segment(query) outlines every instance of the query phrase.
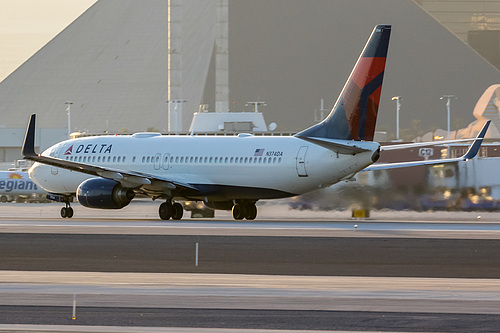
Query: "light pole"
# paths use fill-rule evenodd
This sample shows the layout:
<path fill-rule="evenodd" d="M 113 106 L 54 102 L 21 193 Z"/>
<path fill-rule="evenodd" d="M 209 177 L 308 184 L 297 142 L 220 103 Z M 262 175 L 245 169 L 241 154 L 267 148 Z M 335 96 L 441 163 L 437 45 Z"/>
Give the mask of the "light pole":
<path fill-rule="evenodd" d="M 69 101 L 65 101 L 67 102 L 63 103 L 67 105 L 66 112 L 67 110 L 68 126 L 68 138 L 71 138 L 71 128 L 70 113 L 70 109 L 73 102 Z"/>
<path fill-rule="evenodd" d="M 447 110 L 447 140 L 450 140 L 450 119 L 451 103 L 451 99 L 458 99 L 454 96 L 456 95 L 443 95 L 439 98 L 442 99 L 440 100 L 447 99 L 447 104 L 446 102 Z"/>
<path fill-rule="evenodd" d="M 396 136 L 397 136 L 396 140 L 399 141 L 400 139 L 399 129 L 400 125 L 399 117 L 401 105 L 400 101 L 404 99 L 400 96 L 395 96 L 391 99 L 394 100 L 396 100 Z"/>

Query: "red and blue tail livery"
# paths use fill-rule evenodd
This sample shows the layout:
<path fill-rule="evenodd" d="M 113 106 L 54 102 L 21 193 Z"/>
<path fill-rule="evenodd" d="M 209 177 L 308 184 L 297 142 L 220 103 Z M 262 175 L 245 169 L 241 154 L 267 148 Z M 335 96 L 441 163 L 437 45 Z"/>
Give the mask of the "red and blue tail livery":
<path fill-rule="evenodd" d="M 307 129 L 297 134 L 298 137 L 310 138 L 314 137 L 345 140 L 368 141 L 373 141 L 385 67 L 391 30 L 391 25 L 377 25 L 374 29 L 342 91 L 342 92 L 328 117 L 322 122 Z"/>

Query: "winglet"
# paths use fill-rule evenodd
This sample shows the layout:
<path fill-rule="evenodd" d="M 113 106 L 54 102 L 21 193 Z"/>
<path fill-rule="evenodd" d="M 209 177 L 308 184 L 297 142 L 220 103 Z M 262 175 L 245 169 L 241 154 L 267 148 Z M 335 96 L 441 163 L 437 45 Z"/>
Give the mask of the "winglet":
<path fill-rule="evenodd" d="M 36 114 L 32 114 L 29 121 L 25 137 L 22 148 L 22 155 L 25 157 L 30 157 L 35 156 L 37 155 L 34 148 L 35 144 L 35 128 Z"/>
<path fill-rule="evenodd" d="M 462 158 L 466 160 L 474 158 L 477 154 L 480 148 L 486 133 L 491 122 L 491 120 L 488 120 L 484 125 L 480 132 L 466 153 Z"/>

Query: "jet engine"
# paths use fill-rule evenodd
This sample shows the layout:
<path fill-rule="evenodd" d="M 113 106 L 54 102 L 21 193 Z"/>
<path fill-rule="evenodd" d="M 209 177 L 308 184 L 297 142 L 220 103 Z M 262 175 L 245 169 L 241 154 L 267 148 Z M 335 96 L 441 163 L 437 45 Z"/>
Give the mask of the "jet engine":
<path fill-rule="evenodd" d="M 79 203 L 86 207 L 92 208 L 109 209 L 119 209 L 128 205 L 133 198 L 135 194 L 133 190 L 124 188 L 122 186 L 119 182 L 113 180 L 102 178 L 93 178 L 85 181 L 80 184 L 77 190 L 77 196 Z"/>

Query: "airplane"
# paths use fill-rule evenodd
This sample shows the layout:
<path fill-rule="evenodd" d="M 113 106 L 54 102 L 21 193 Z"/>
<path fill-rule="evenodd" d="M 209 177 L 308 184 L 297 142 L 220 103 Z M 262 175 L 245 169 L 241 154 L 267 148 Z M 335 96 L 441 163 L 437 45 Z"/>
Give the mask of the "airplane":
<path fill-rule="evenodd" d="M 0 171 L 0 201 L 5 202 L 14 200 L 17 196 L 25 197 L 29 197 L 34 194 L 41 195 L 47 194 L 44 190 L 38 187 L 29 177 L 28 172 L 24 171 Z"/>
<path fill-rule="evenodd" d="M 159 133 L 145 132 L 125 135 L 89 137 L 67 140 L 54 145 L 39 155 L 34 151 L 35 125 L 36 114 L 31 115 L 22 149 L 25 158 L 36 162 L 29 171 L 31 179 L 49 192 L 48 199 L 65 203 L 60 216 L 68 218 L 74 215 L 70 203 L 75 196 L 84 207 L 106 209 L 119 209 L 127 206 L 136 195 L 144 195 L 165 201 L 159 205 L 159 217 L 163 220 L 181 220 L 184 208 L 177 200 L 203 201 L 206 206 L 213 209 L 231 210 L 235 220 L 254 220 L 257 215 L 256 201 L 260 200 L 291 197 L 323 188 L 352 177 L 360 171 L 374 169 L 382 148 L 373 139 L 391 30 L 391 25 L 376 25 L 332 110 L 325 120 L 292 136 L 254 136 L 245 132 L 235 136 L 164 136 Z M 489 124 L 488 122 L 464 156 L 455 159 L 394 163 L 384 168 L 429 164 L 439 164 L 471 159 L 476 155 Z"/>

